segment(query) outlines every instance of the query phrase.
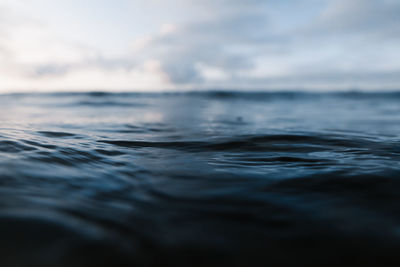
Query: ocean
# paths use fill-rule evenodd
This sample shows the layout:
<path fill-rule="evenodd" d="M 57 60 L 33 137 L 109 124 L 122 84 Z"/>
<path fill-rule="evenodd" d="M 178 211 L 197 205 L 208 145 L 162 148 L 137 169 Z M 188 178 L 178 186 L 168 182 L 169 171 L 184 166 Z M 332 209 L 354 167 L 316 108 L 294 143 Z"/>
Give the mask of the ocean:
<path fill-rule="evenodd" d="M 0 266 L 355 266 L 400 266 L 400 93 L 363 93 L 357 92 L 325 93 L 275 92 L 269 93 L 213 92 L 163 93 L 92 93 L 10 94 L 0 96 Z"/>

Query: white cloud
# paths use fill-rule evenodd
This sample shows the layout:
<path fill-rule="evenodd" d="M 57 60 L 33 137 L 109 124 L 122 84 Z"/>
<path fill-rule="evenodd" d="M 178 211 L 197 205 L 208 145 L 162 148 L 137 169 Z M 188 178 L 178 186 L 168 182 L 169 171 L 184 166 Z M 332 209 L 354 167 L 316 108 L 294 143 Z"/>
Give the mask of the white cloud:
<path fill-rule="evenodd" d="M 62 31 L 55 31 L 58 25 L 50 25 L 41 17 L 18 12 L 21 1 L 0 0 L 0 46 L 0 90 L 22 89 L 69 90 L 90 90 L 95 89 L 108 90 L 194 88 L 282 88 L 400 88 L 400 22 L 399 18 L 400 2 L 395 0 L 305 0 L 278 1 L 248 0 L 168 0 L 118 0 L 115 4 L 128 1 L 133 9 L 114 11 L 114 17 L 107 18 L 118 20 L 118 12 L 134 12 L 134 7 L 140 7 L 137 14 L 146 10 L 150 18 L 162 14 L 157 30 L 145 29 L 147 23 L 122 26 L 117 29 L 135 37 L 128 45 L 126 36 L 113 42 L 124 43 L 130 50 L 120 50 L 118 55 L 107 53 L 100 44 L 106 35 L 115 36 L 105 29 L 102 37 L 98 39 L 99 45 L 88 37 L 87 42 L 78 42 Z M 30 0 L 34 2 L 47 2 L 43 0 Z M 100 1 L 98 5 L 105 5 L 106 1 Z M 134 34 L 135 28 L 141 34 Z"/>
<path fill-rule="evenodd" d="M 218 10 L 222 3 L 226 5 L 223 12 L 187 24 L 167 36 L 154 36 L 141 50 L 141 54 L 156 54 L 160 60 L 163 68 L 174 83 L 201 87 L 214 86 L 216 80 L 219 86 L 228 88 L 241 87 L 251 87 L 270 88 L 287 86 L 292 88 L 313 87 L 328 87 L 369 88 L 373 86 L 377 88 L 400 88 L 400 64 L 399 41 L 389 33 L 396 31 L 400 28 L 398 16 L 399 3 L 395 1 L 359 0 L 350 1 L 336 0 L 320 6 L 321 13 L 309 20 L 299 19 L 299 24 L 289 23 L 285 30 L 278 32 L 272 27 L 273 23 L 269 15 L 273 5 L 266 5 L 264 1 L 237 1 L 230 5 L 225 1 L 219 1 L 215 4 L 207 3 L 214 10 Z M 308 8 L 307 1 L 302 1 L 304 10 Z M 292 16 L 303 10 L 292 10 Z M 297 20 L 288 16 L 288 20 Z M 316 4 L 313 0 L 308 4 Z"/>
<path fill-rule="evenodd" d="M 0 17 L 0 66 L 0 92 L 20 91 L 83 90 L 99 89 L 104 90 L 142 90 L 161 89 L 169 87 L 169 79 L 161 69 L 158 60 L 147 59 L 141 62 L 136 63 L 128 57 L 125 59 L 104 57 L 99 50 L 64 40 L 56 33 L 51 31 L 46 25 L 32 18 L 26 17 L 21 17 L 11 9 L 3 8 L 0 13 L 9 15 Z"/>

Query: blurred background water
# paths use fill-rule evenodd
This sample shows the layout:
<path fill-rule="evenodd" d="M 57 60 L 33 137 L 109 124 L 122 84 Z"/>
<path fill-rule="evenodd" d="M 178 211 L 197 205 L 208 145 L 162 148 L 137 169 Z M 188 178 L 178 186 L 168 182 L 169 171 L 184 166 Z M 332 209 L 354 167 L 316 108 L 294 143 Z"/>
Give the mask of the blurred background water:
<path fill-rule="evenodd" d="M 0 262 L 5 266 L 217 266 L 223 264 L 231 266 L 290 266 L 333 266 L 342 265 L 385 266 L 399 264 L 400 234 L 400 163 L 400 93 L 267 93 L 193 92 L 189 93 L 142 94 L 138 93 L 89 93 L 13 94 L 0 96 Z"/>

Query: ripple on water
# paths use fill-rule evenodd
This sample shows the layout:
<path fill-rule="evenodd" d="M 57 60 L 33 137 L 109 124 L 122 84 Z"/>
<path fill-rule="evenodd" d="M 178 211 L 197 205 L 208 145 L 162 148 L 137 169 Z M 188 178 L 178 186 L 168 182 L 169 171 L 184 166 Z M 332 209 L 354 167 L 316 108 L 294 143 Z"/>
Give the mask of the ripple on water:
<path fill-rule="evenodd" d="M 0 137 L 0 266 L 275 266 L 390 266 L 399 262 L 400 237 L 399 233 L 400 217 L 400 155 L 398 113 L 398 97 L 351 94 L 250 94 L 216 93 L 167 94 L 58 94 L 7 96 L 0 118 L 4 124 Z M 389 123 L 378 123 L 381 119 Z"/>
<path fill-rule="evenodd" d="M 61 138 L 76 137 L 76 134 L 69 133 L 65 132 L 61 132 L 45 131 L 39 131 L 38 133 L 46 137 L 53 138 Z"/>

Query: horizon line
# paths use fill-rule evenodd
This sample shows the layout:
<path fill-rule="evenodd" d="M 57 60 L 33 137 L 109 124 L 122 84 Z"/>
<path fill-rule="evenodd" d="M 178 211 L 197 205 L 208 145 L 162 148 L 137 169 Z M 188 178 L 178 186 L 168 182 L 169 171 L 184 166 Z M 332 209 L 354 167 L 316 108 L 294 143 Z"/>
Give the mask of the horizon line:
<path fill-rule="evenodd" d="M 75 94 L 91 94 L 95 95 L 108 94 L 400 94 L 400 88 L 396 89 L 367 89 L 359 88 L 337 89 L 327 89 L 323 90 L 307 89 L 303 88 L 299 89 L 289 89 L 291 88 L 271 90 L 273 89 L 250 89 L 246 90 L 234 89 L 211 89 L 176 90 L 99 90 L 95 89 L 91 90 L 60 90 L 56 91 L 46 90 L 32 90 L 10 91 L 0 92 L 0 96 L 9 95 L 32 95 L 36 94 L 40 95 Z"/>

